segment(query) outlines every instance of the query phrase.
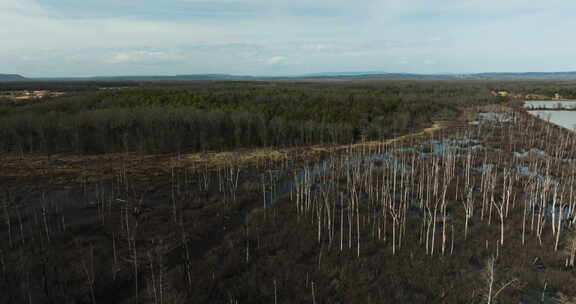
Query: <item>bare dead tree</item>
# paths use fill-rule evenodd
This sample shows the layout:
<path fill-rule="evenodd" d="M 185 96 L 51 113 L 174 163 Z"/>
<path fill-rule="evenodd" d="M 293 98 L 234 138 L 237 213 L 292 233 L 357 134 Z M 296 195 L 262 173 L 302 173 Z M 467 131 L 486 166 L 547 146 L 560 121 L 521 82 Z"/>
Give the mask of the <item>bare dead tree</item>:
<path fill-rule="evenodd" d="M 96 303 L 95 292 L 95 282 L 94 259 L 94 249 L 92 244 L 90 247 L 89 253 L 87 259 L 89 260 L 82 259 L 82 268 L 86 277 L 86 280 L 89 288 L 90 294 L 91 303 L 94 304 Z"/>
<path fill-rule="evenodd" d="M 12 226 L 11 217 L 8 211 L 8 207 L 9 203 L 8 200 L 2 202 L 2 206 L 4 211 L 5 218 L 5 222 L 7 227 L 8 239 L 10 248 L 11 247 L 13 247 L 12 230 Z"/>
<path fill-rule="evenodd" d="M 473 217 L 474 211 L 473 190 L 472 187 L 468 187 L 467 195 L 465 200 L 461 200 L 464 208 L 465 214 L 465 224 L 464 235 L 464 239 L 467 240 L 468 230 L 468 224 L 470 220 Z"/>
<path fill-rule="evenodd" d="M 492 304 L 496 303 L 497 298 L 500 294 L 503 291 L 507 288 L 518 282 L 515 278 L 507 280 L 498 279 L 496 275 L 496 268 L 495 266 L 496 260 L 493 256 L 487 260 L 487 261 L 481 276 L 483 283 L 483 296 L 485 304 Z"/>
<path fill-rule="evenodd" d="M 576 259 L 576 235 L 575 233 L 571 233 L 567 239 L 564 251 L 566 255 L 566 259 L 565 266 L 568 268 L 574 268 L 575 263 Z"/>

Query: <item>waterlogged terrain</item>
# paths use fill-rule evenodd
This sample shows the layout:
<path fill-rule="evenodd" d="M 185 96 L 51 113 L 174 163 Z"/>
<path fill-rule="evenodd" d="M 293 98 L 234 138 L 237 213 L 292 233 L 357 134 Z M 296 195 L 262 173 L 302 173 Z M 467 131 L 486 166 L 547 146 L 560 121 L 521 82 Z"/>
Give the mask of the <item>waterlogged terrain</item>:
<path fill-rule="evenodd" d="M 463 108 L 460 120 L 394 139 L 331 146 L 283 147 L 265 154 L 279 156 L 243 161 L 246 151 L 198 153 L 194 150 L 170 155 L 141 156 L 131 153 L 103 156 L 77 157 L 28 156 L 24 153 L 8 154 L 0 167 L 2 222 L 0 256 L 0 303 L 428 303 L 539 303 L 541 299 L 573 301 L 576 296 L 576 164 L 576 139 L 573 133 L 521 111 L 495 105 Z M 226 156 L 216 162 L 201 162 L 210 154 Z M 110 165 L 101 170 L 101 162 Z"/>
<path fill-rule="evenodd" d="M 572 100 L 568 101 L 569 100 L 547 100 L 543 101 L 532 100 L 528 101 L 524 101 L 524 107 L 528 109 L 576 109 L 576 101 Z"/>
<path fill-rule="evenodd" d="M 370 299 L 415 303 L 445 302 L 450 303 L 480 303 L 487 298 L 484 277 L 487 270 L 498 274 L 498 286 L 507 286 L 499 295 L 501 302 L 539 303 L 541 299 L 552 300 L 573 295 L 576 290 L 567 282 L 574 279 L 573 256 L 576 252 L 574 234 L 576 205 L 571 198 L 575 189 L 573 156 L 575 141 L 572 134 L 525 114 L 511 111 L 490 112 L 479 114 L 473 124 L 398 145 L 383 145 L 332 157 L 318 164 L 307 165 L 289 182 L 290 196 L 278 197 L 269 208 L 251 219 L 239 240 L 217 250 L 223 256 L 238 254 L 249 266 L 218 284 L 221 292 L 230 292 L 229 296 L 219 299 L 240 301 L 254 296 L 254 287 L 269 285 L 268 292 L 257 292 L 260 303 L 279 295 L 273 286 L 283 285 L 282 298 L 298 303 L 307 299 L 364 303 Z M 295 269 L 309 269 L 307 283 L 289 275 Z M 557 138 L 564 146 L 549 146 L 549 138 Z M 296 295 L 308 289 L 311 295 L 303 298 Z M 531 137 L 519 136 L 530 131 Z"/>
<path fill-rule="evenodd" d="M 532 111 L 529 111 L 529 113 L 539 118 L 550 122 L 563 127 L 570 130 L 574 130 L 576 126 L 576 112 L 572 111 L 543 110 L 536 110 Z"/>

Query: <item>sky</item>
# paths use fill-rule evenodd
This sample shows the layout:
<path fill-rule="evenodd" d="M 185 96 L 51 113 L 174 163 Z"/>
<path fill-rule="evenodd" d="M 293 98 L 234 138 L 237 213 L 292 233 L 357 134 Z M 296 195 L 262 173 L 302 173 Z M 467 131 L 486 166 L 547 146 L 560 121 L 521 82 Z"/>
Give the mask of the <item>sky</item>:
<path fill-rule="evenodd" d="M 450 73 L 576 71 L 576 39 L 571 35 L 576 27 L 576 0 L 367 0 L 50 0 L 0 0 L 0 73 L 15 73 L 30 77 L 68 77 L 130 75 L 165 75 L 222 73 L 238 75 L 276 76 L 328 72 Z"/>

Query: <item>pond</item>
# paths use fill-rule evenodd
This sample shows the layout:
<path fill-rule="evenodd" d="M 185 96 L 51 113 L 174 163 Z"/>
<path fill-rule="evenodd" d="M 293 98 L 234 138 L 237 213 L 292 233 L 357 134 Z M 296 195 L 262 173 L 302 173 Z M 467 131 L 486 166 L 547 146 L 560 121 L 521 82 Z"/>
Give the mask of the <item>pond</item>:
<path fill-rule="evenodd" d="M 524 106 L 524 108 L 531 109 L 576 109 L 576 100 L 548 100 L 542 101 L 536 100 L 533 100 L 529 101 L 525 101 Z"/>
<path fill-rule="evenodd" d="M 568 129 L 570 130 L 574 130 L 576 125 L 576 111 L 565 111 L 543 110 L 537 110 L 533 111 L 529 111 L 529 113 L 538 117 L 544 120 L 549 120 L 550 122 Z"/>

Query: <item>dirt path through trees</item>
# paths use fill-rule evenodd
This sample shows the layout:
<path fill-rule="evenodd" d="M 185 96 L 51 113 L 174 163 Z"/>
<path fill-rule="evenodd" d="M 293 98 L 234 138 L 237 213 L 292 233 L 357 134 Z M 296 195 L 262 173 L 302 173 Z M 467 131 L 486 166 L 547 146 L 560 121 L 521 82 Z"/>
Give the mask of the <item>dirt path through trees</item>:
<path fill-rule="evenodd" d="M 115 153 L 92 155 L 60 154 L 12 153 L 0 154 L 3 161 L 0 165 L 0 178 L 6 181 L 38 180 L 48 174 L 52 183 L 65 184 L 81 180 L 93 182 L 113 178 L 121 168 L 122 173 L 137 179 L 150 180 L 152 175 L 159 176 L 170 174 L 172 169 L 195 167 L 205 169 L 216 169 L 226 167 L 232 164 L 248 167 L 264 163 L 292 160 L 318 160 L 322 157 L 332 153 L 345 153 L 350 150 L 363 149 L 384 144 L 390 144 L 431 134 L 449 127 L 454 127 L 463 123 L 458 121 L 436 121 L 432 126 L 416 132 L 380 141 L 369 141 L 350 144 L 332 146 L 328 145 L 317 145 L 300 147 L 280 148 L 239 149 L 231 151 L 218 152 L 214 151 L 188 154 L 150 154 L 142 155 L 135 153 Z"/>
<path fill-rule="evenodd" d="M 340 152 L 391 144 L 428 135 L 446 128 L 459 125 L 461 123 L 454 121 L 436 121 L 429 127 L 416 132 L 388 139 L 383 140 L 359 142 L 351 144 L 338 145 L 334 146 L 322 145 L 317 145 L 305 147 L 277 149 L 270 148 L 248 149 L 241 149 L 229 152 L 211 152 L 187 154 L 182 157 L 182 159 L 193 162 L 200 166 L 206 166 L 210 168 L 217 168 L 228 165 L 232 161 L 243 166 L 248 165 L 252 165 L 258 162 L 269 161 L 277 161 L 289 158 L 293 158 L 314 159 L 329 153 Z"/>

